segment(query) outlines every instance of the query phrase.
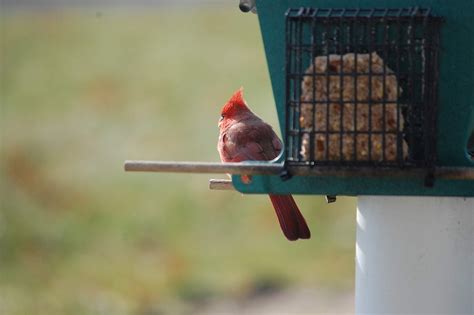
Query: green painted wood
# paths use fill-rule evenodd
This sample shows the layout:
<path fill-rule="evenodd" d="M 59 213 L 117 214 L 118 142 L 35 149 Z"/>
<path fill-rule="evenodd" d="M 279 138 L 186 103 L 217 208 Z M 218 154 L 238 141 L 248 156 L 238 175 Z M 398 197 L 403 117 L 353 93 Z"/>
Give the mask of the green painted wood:
<path fill-rule="evenodd" d="M 397 8 L 414 6 L 431 7 L 435 15 L 443 16 L 446 20 L 442 27 L 441 36 L 439 94 L 439 104 L 437 128 L 437 166 L 463 166 L 474 167 L 474 163 L 467 154 L 466 145 L 470 134 L 474 126 L 474 0 L 466 0 L 350 0 L 257 0 L 257 9 L 272 86 L 281 130 L 284 135 L 285 124 L 285 12 L 290 7 L 351 8 Z M 423 187 L 423 179 L 406 179 L 342 178 L 296 177 L 284 182 L 277 176 L 256 176 L 250 185 L 242 184 L 238 176 L 233 176 L 233 182 L 236 189 L 244 193 L 265 193 L 270 192 L 283 193 L 352 195 L 429 195 L 452 196 L 474 196 L 474 181 L 436 180 L 434 188 Z M 279 160 L 284 160 L 282 155 Z"/>
<path fill-rule="evenodd" d="M 474 185 L 473 181 L 448 180 L 436 179 L 434 187 L 430 188 L 424 186 L 422 178 L 418 179 L 370 178 L 359 178 L 355 177 L 345 178 L 305 176 L 299 176 L 283 182 L 279 176 L 253 176 L 252 183 L 248 185 L 241 182 L 240 176 L 233 176 L 233 184 L 236 189 L 242 193 L 255 194 L 269 193 L 288 194 L 288 193 L 297 194 L 336 195 L 345 195 L 349 196 L 366 195 L 413 195 L 436 196 L 463 196 L 465 197 L 474 196 Z"/>

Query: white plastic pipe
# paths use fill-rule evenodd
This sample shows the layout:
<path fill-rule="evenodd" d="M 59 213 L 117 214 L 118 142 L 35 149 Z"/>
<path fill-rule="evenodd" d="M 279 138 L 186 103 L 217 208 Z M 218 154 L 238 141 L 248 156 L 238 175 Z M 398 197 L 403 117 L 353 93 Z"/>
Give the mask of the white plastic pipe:
<path fill-rule="evenodd" d="M 474 198 L 444 197 L 407 197 L 363 196 L 358 198 L 357 221 L 356 265 L 356 314 L 374 313 L 409 314 L 474 314 Z"/>

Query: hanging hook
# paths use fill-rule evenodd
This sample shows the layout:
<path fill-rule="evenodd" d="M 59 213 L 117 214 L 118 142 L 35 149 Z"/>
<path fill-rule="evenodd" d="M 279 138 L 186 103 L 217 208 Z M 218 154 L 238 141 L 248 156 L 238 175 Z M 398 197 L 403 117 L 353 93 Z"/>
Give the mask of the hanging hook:
<path fill-rule="evenodd" d="M 256 14 L 257 12 L 255 0 L 240 0 L 239 7 L 240 10 L 245 13 L 250 12 L 254 13 Z"/>

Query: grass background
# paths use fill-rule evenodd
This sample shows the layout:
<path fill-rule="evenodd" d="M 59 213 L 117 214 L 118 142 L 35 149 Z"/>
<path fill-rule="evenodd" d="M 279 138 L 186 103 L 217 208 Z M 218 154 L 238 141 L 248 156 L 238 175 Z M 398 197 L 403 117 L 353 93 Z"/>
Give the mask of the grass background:
<path fill-rule="evenodd" d="M 312 240 L 289 243 L 282 235 L 267 197 L 208 190 L 208 175 L 149 174 L 124 173 L 121 166 L 125 159 L 144 159 L 218 161 L 216 146 L 218 133 L 217 124 L 220 108 L 236 88 L 244 86 L 247 100 L 257 114 L 279 129 L 257 20 L 254 15 L 243 15 L 233 7 L 196 9 L 163 7 L 151 10 L 130 10 L 6 11 L 1 13 L 0 73 L 1 77 L 0 314 L 162 314 L 191 313 L 196 306 L 211 299 L 248 297 L 261 291 L 304 286 L 346 290 L 353 288 L 354 266 L 355 200 L 340 198 L 336 204 L 326 205 L 322 197 L 301 195 L 296 198 L 312 230 Z"/>

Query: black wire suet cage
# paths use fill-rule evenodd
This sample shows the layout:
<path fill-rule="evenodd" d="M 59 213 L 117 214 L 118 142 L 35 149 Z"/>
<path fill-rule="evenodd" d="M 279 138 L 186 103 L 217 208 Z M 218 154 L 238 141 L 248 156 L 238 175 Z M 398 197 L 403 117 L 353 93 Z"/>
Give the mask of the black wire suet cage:
<path fill-rule="evenodd" d="M 290 165 L 313 166 L 371 166 L 394 167 L 433 167 L 436 159 L 436 119 L 438 72 L 439 36 L 442 19 L 432 15 L 430 9 L 416 8 L 390 9 L 332 9 L 299 8 L 287 10 L 286 18 L 286 163 Z"/>

